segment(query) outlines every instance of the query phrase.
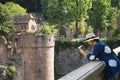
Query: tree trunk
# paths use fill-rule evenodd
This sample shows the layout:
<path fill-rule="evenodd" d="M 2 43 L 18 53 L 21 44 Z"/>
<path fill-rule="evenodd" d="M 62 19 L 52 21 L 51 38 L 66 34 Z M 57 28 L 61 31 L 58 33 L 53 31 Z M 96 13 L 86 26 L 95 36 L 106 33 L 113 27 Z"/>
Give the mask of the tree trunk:
<path fill-rule="evenodd" d="M 76 29 L 75 38 L 78 38 L 78 29 L 79 25 L 78 27 L 78 21 L 76 21 L 76 27 L 75 25 Z"/>

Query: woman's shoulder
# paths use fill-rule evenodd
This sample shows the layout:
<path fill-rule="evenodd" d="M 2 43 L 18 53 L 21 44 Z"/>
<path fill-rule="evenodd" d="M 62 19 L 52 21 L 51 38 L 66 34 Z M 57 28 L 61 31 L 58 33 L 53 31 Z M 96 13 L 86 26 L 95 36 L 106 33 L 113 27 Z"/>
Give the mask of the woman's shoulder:
<path fill-rule="evenodd" d="M 95 45 L 108 45 L 106 43 L 102 42 L 99 41 L 98 43 L 97 41 Z"/>
<path fill-rule="evenodd" d="M 95 47 L 103 47 L 107 46 L 107 44 L 103 42 L 96 42 Z"/>

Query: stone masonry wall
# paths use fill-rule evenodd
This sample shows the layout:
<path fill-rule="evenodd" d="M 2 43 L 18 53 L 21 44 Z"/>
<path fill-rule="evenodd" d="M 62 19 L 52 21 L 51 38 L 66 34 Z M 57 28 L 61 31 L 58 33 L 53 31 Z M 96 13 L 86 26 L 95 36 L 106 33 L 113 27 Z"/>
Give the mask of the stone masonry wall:
<path fill-rule="evenodd" d="M 7 46 L 5 41 L 6 41 L 4 37 L 2 35 L 0 38 L 0 64 L 5 64 L 8 58 L 7 50 Z"/>
<path fill-rule="evenodd" d="M 72 71 L 78 68 L 82 65 L 87 63 L 88 61 L 83 55 L 79 53 L 77 49 L 73 48 L 74 49 L 67 48 L 62 50 L 61 50 L 57 53 L 55 53 L 55 74 L 59 74 L 63 75 L 67 74 Z"/>
<path fill-rule="evenodd" d="M 14 41 L 15 44 L 14 45 L 15 51 L 16 49 L 16 54 L 20 54 L 21 56 L 21 65 L 18 69 L 18 70 L 17 74 L 15 78 L 17 79 L 15 80 L 54 80 L 54 36 L 52 35 L 47 35 L 49 36 L 44 35 L 34 34 L 27 34 L 23 35 L 15 36 L 13 41 Z"/>

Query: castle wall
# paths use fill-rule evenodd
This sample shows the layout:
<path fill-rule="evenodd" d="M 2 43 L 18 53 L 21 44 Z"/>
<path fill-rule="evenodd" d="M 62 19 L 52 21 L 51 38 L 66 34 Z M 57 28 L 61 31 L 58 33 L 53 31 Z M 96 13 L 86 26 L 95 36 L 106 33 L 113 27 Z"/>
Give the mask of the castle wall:
<path fill-rule="evenodd" d="M 20 54 L 21 56 L 21 65 L 18 69 L 17 75 L 16 78 L 18 80 L 54 80 L 54 36 L 52 35 L 47 35 L 31 34 L 23 34 L 25 35 L 20 35 L 15 37 L 13 41 L 15 41 L 14 47 L 16 51 L 16 54 Z"/>

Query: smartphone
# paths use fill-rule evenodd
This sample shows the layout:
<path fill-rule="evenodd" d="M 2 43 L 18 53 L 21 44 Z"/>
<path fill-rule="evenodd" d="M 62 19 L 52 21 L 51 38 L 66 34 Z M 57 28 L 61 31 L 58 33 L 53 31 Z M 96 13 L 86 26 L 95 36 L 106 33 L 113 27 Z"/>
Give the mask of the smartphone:
<path fill-rule="evenodd" d="M 83 45 L 81 45 L 77 48 L 79 49 L 83 47 Z"/>

